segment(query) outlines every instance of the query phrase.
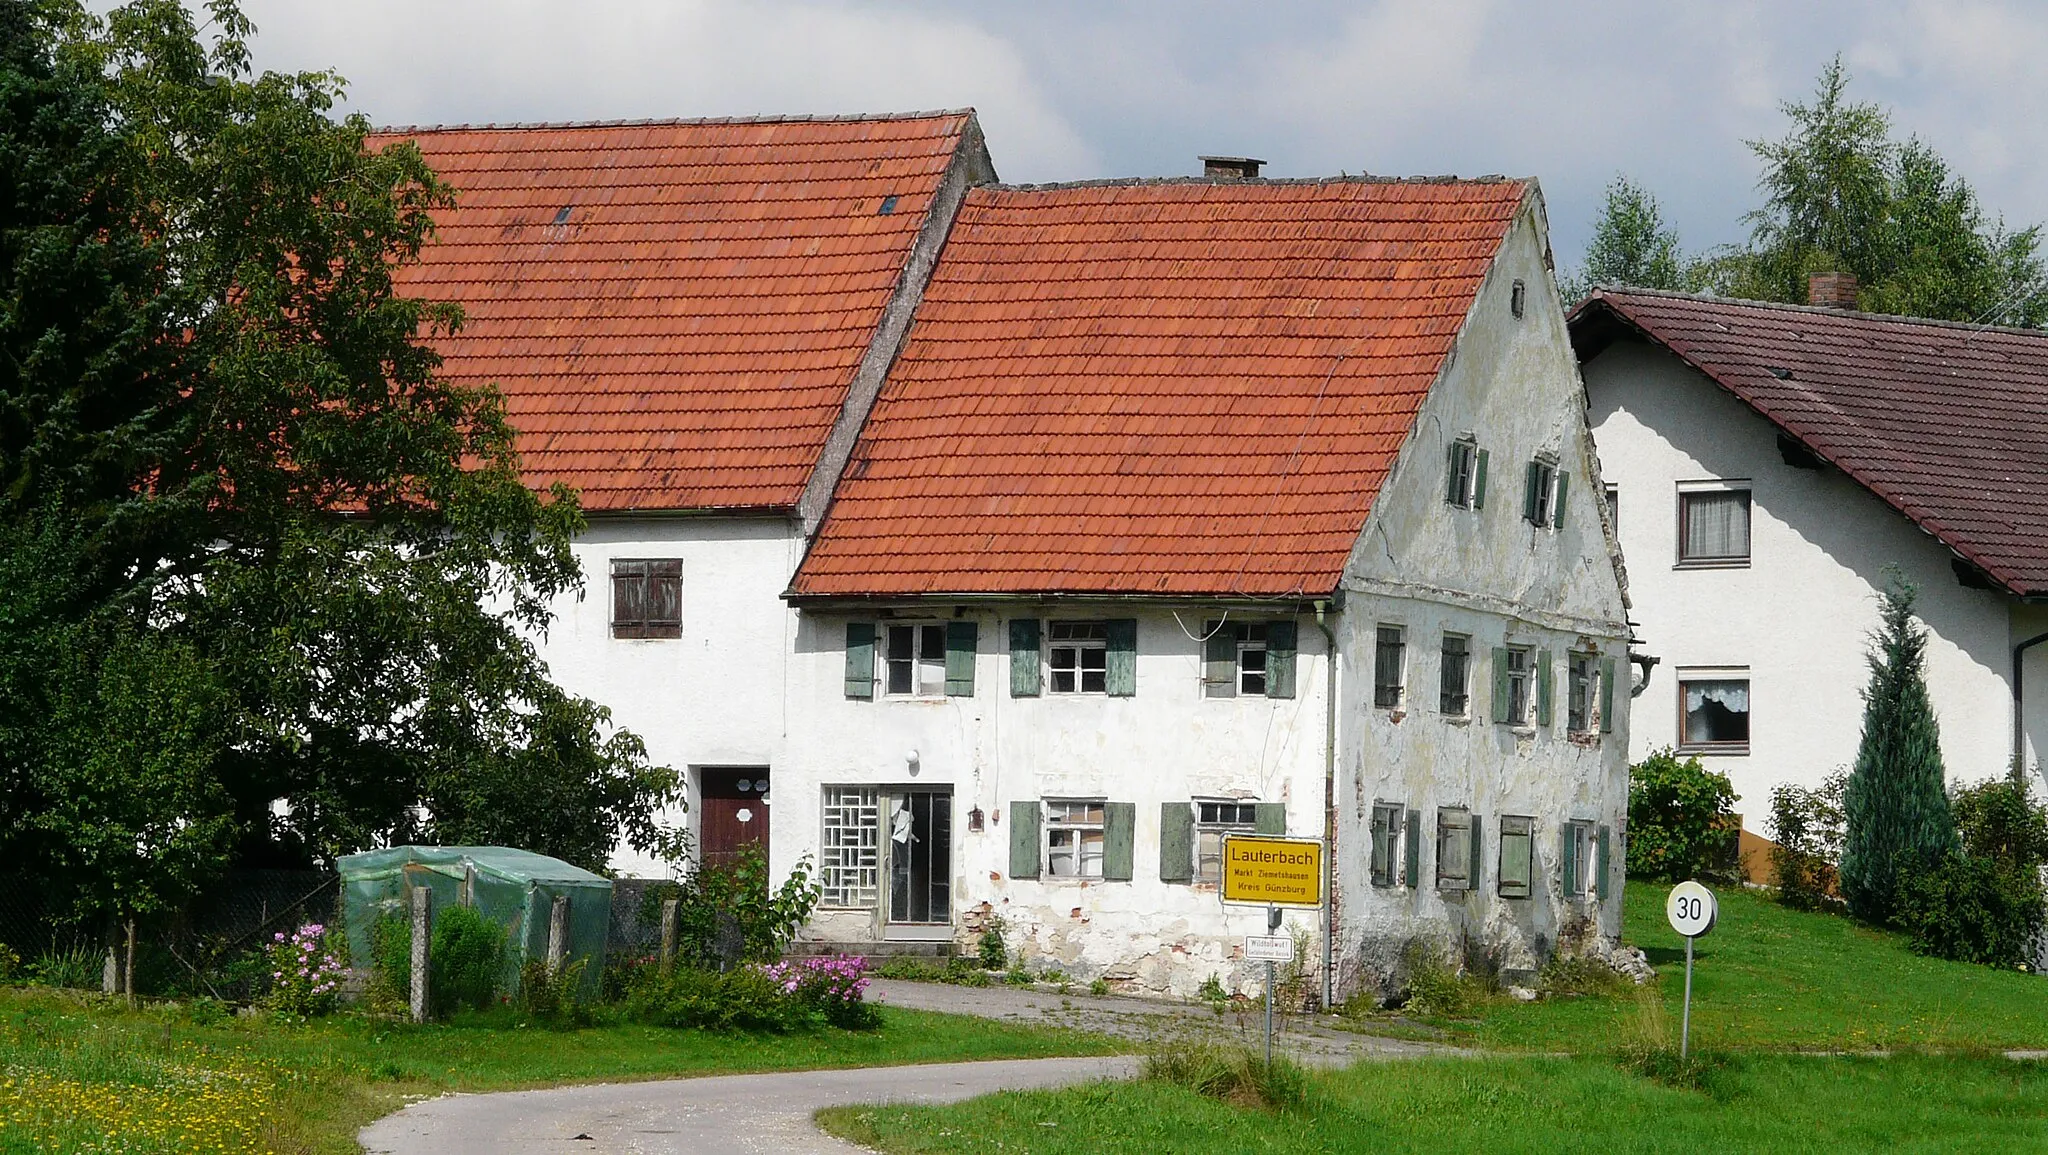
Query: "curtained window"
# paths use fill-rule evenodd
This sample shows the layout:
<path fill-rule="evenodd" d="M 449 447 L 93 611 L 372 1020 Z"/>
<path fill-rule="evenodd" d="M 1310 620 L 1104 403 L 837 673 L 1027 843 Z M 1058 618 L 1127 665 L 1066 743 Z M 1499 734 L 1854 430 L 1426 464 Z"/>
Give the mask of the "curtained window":
<path fill-rule="evenodd" d="M 1734 563 L 1748 561 L 1751 553 L 1750 519 L 1751 494 L 1748 489 L 1724 490 L 1680 493 L 1679 561 L 1686 562 Z"/>
<path fill-rule="evenodd" d="M 1685 747 L 1746 747 L 1749 741 L 1750 696 L 1748 680 L 1685 680 L 1680 682 Z"/>

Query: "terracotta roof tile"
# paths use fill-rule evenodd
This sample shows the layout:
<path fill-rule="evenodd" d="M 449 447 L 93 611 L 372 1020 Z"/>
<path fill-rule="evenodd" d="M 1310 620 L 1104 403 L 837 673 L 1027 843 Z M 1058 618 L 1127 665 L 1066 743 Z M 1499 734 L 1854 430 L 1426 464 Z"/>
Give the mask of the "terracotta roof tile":
<path fill-rule="evenodd" d="M 969 117 L 965 112 L 900 117 L 392 129 L 372 144 L 411 138 L 459 195 L 418 264 L 401 272 L 402 292 L 463 304 L 468 319 L 460 334 L 437 342 L 448 379 L 496 383 L 504 393 L 527 477 L 539 487 L 560 479 L 581 490 L 585 508 L 599 511 L 795 506 Z"/>
<path fill-rule="evenodd" d="M 1151 182 L 970 191 L 910 332 L 791 592 L 797 597 L 1039 592 L 1279 596 L 1330 593 L 1380 486 L 1525 192 L 1521 181 Z"/>
<path fill-rule="evenodd" d="M 1978 327 L 1836 310 L 1629 290 L 1601 290 L 1573 313 L 1574 340 L 1588 357 L 1615 321 L 1664 345 L 1804 445 L 1839 468 L 2010 590 L 2023 595 L 2048 594 L 2048 332 Z"/>

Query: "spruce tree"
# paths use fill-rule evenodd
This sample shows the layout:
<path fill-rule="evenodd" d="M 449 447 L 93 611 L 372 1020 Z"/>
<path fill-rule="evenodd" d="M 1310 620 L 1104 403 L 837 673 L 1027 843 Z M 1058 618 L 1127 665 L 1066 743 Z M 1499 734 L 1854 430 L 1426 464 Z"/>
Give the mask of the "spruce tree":
<path fill-rule="evenodd" d="M 1926 634 L 1913 617 L 1916 589 L 1896 571 L 1889 571 L 1881 608 L 1881 622 L 1873 636 L 1861 742 L 1844 797 L 1846 833 L 1840 870 L 1842 891 L 1854 914 L 1873 922 L 1889 922 L 1895 911 L 1901 873 L 1927 867 L 1957 850 L 1957 836 L 1947 797 L 1937 721 L 1928 696 L 1924 666 Z"/>

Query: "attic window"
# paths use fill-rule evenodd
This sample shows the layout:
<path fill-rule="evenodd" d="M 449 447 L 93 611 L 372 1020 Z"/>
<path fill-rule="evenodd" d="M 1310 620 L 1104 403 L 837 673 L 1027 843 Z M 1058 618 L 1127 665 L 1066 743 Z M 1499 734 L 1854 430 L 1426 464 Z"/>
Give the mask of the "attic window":
<path fill-rule="evenodd" d="M 1518 319 L 1524 317 L 1526 304 L 1526 286 L 1523 280 L 1517 279 L 1512 284 L 1510 304 L 1512 315 Z"/>
<path fill-rule="evenodd" d="M 573 210 L 573 205 L 566 205 L 561 208 L 555 216 L 552 223 L 555 225 L 561 225 L 567 222 Z"/>
<path fill-rule="evenodd" d="M 891 215 L 897 206 L 899 198 L 897 195 L 889 195 L 882 200 L 876 215 Z"/>

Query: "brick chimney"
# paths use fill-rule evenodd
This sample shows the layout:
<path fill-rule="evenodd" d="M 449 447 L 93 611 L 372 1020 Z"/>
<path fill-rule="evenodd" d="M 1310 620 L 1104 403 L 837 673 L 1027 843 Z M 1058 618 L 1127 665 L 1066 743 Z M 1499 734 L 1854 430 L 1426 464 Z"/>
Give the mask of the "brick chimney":
<path fill-rule="evenodd" d="M 1813 306 L 1849 310 L 1858 309 L 1859 284 L 1855 275 L 1842 272 L 1817 272 L 1809 275 L 1808 282 L 1809 304 Z"/>
<path fill-rule="evenodd" d="M 1199 156 L 1204 165 L 1204 176 L 1210 179 L 1241 180 L 1258 178 L 1264 160 L 1245 157 L 1211 156 Z"/>

